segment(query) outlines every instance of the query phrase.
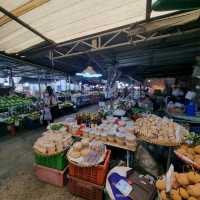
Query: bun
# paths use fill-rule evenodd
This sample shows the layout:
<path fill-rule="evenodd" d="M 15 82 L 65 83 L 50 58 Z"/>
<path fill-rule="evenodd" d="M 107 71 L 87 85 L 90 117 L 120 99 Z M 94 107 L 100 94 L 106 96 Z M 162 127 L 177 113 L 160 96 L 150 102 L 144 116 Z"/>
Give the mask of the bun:
<path fill-rule="evenodd" d="M 70 155 L 71 157 L 77 159 L 75 158 L 79 158 L 81 155 L 79 151 L 74 151 L 76 150 L 72 151 L 71 150 Z"/>

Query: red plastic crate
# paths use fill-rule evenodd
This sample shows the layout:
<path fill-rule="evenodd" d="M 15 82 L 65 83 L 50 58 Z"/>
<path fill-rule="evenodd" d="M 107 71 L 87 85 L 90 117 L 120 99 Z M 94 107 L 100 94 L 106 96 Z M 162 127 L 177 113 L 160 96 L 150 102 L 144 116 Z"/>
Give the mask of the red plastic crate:
<path fill-rule="evenodd" d="M 64 186 L 66 182 L 67 170 L 68 167 L 67 167 L 63 170 L 62 171 L 55 169 L 46 167 L 39 165 L 35 165 L 34 167 L 35 173 L 39 180 L 43 181 L 50 184 L 57 186 L 62 187 Z"/>
<path fill-rule="evenodd" d="M 79 167 L 71 163 L 69 163 L 69 175 L 75 177 L 79 178 L 98 185 L 104 185 L 107 173 L 108 173 L 109 167 L 110 158 L 111 152 L 110 150 L 107 150 L 106 157 L 104 162 L 102 165 L 98 165 L 93 167 Z"/>
<path fill-rule="evenodd" d="M 103 200 L 104 192 L 104 188 L 105 187 L 101 186 L 85 181 L 81 180 L 81 179 L 69 176 L 68 177 L 68 188 L 70 192 L 76 196 L 78 196 L 88 200 Z"/>

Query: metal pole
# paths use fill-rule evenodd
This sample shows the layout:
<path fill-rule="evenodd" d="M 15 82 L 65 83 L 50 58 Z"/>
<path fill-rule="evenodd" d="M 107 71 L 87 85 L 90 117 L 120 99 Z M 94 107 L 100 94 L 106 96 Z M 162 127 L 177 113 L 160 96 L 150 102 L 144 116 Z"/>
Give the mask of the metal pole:
<path fill-rule="evenodd" d="M 39 95 L 40 101 L 42 99 L 41 88 L 41 80 L 40 73 L 38 73 L 38 79 L 39 91 Z"/>
<path fill-rule="evenodd" d="M 146 21 L 150 21 L 152 9 L 151 10 L 152 0 L 146 0 Z"/>
<path fill-rule="evenodd" d="M 70 74 L 68 78 L 69 78 L 69 93 L 71 97 L 71 79 Z"/>

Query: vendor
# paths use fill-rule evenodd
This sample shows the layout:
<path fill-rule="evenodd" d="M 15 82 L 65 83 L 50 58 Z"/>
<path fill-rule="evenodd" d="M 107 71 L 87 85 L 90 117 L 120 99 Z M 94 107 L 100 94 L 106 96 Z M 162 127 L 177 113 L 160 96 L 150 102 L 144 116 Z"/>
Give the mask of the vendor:
<path fill-rule="evenodd" d="M 184 96 L 184 91 L 179 87 L 181 86 L 175 86 L 172 91 L 172 95 L 171 95 L 175 101 L 175 103 L 185 104 L 183 103 L 185 103 Z"/>
<path fill-rule="evenodd" d="M 45 104 L 52 106 L 52 105 L 56 105 L 57 103 L 57 99 L 55 94 L 51 86 L 47 86 L 47 87 L 44 94 L 44 98 Z"/>
<path fill-rule="evenodd" d="M 142 108 L 148 109 L 149 110 L 153 110 L 153 103 L 150 98 L 150 96 L 146 94 L 143 98 L 142 96 L 138 102 L 138 106 Z"/>

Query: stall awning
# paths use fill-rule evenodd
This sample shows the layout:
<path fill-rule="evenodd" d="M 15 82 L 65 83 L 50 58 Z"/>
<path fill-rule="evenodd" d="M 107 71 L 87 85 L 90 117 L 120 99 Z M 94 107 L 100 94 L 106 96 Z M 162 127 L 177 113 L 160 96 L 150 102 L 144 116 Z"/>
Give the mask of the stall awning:
<path fill-rule="evenodd" d="M 107 1 L 97 0 L 34 0 L 20 0 L 10 1 L 0 0 L 0 6 L 4 8 L 44 35 L 50 39 L 57 43 L 63 42 L 89 35 L 126 25 L 140 21 L 145 19 L 146 11 L 146 0 L 111 0 Z M 14 21 L 6 19 L 1 13 L 0 18 L 0 51 L 4 51 L 7 53 L 15 53 L 33 46 L 42 42 L 43 40 L 39 37 Z M 158 16 L 167 13 L 153 12 L 151 16 Z"/>

